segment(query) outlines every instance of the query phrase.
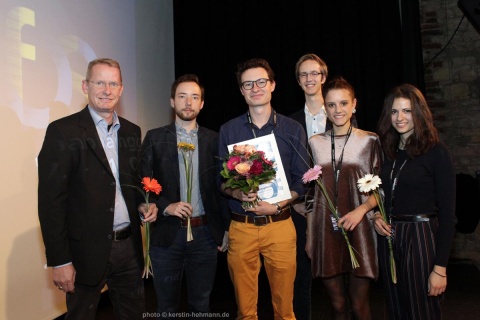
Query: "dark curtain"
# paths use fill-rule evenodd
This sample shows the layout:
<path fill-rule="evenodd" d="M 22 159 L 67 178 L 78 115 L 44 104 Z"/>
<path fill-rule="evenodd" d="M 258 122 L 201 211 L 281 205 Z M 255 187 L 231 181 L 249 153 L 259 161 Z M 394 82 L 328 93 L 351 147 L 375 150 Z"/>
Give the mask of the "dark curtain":
<path fill-rule="evenodd" d="M 415 77 L 417 65 L 412 69 L 404 64 L 418 55 L 422 48 L 415 48 L 416 43 L 404 43 L 410 40 L 402 32 L 401 16 L 398 0 L 378 0 L 356 1 L 352 0 L 280 1 L 211 0 L 207 1 L 174 0 L 175 76 L 187 73 L 196 73 L 206 88 L 205 105 L 198 119 L 200 125 L 216 130 L 226 121 L 245 112 L 247 107 L 236 82 L 235 74 L 237 63 L 255 57 L 267 59 L 275 72 L 276 87 L 271 104 L 278 113 L 288 115 L 304 106 L 304 95 L 295 78 L 295 64 L 299 57 L 306 53 L 315 53 L 325 60 L 329 69 L 329 78 L 335 75 L 341 75 L 353 84 L 357 98 L 357 120 L 360 128 L 371 131 L 375 131 L 384 97 L 390 87 Z M 404 16 L 408 15 L 404 10 L 410 10 L 410 6 L 403 6 Z M 419 26 L 414 26 L 415 31 L 408 32 L 419 32 Z M 414 15 L 418 16 L 418 7 Z"/>
<path fill-rule="evenodd" d="M 404 67 L 403 72 L 404 81 L 412 84 L 416 86 L 425 94 L 425 78 L 423 61 L 422 46 L 420 27 L 420 17 L 419 4 L 418 0 L 401 0 L 401 18 L 403 51 L 403 63 Z"/>

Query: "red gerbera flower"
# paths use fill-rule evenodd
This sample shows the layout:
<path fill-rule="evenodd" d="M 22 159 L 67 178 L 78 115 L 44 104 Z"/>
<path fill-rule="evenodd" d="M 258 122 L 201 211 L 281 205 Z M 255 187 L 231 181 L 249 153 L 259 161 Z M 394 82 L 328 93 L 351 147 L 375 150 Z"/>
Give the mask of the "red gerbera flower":
<path fill-rule="evenodd" d="M 156 179 L 152 179 L 148 177 L 144 177 L 141 182 L 143 185 L 143 189 L 148 192 L 153 192 L 158 195 L 162 190 L 162 188 L 161 186 Z"/>

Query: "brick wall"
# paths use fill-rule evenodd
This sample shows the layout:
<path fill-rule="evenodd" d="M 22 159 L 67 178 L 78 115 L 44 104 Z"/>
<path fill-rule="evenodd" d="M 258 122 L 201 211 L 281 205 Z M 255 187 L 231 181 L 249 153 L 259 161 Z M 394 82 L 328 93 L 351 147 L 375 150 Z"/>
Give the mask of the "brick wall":
<path fill-rule="evenodd" d="M 456 29 L 463 16 L 463 12 L 458 6 L 458 0 L 420 0 L 420 13 L 423 56 L 425 67 L 425 79 L 426 97 L 435 119 L 436 126 L 439 130 L 442 139 L 449 147 L 454 157 L 455 169 L 456 173 L 466 173 L 475 177 L 475 172 L 480 170 L 480 35 L 466 16 L 455 34 Z M 446 48 L 435 58 L 434 58 L 444 47 Z"/>

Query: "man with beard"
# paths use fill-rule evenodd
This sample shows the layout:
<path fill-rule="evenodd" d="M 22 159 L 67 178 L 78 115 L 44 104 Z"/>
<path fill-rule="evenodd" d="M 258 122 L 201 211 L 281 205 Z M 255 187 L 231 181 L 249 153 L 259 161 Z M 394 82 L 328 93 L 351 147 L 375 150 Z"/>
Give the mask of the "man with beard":
<path fill-rule="evenodd" d="M 141 175 L 156 178 L 164 188 L 158 197 L 150 199 L 159 209 L 158 221 L 152 225 L 150 241 L 150 255 L 152 262 L 157 303 L 157 313 L 163 318 L 168 318 L 170 312 L 179 312 L 183 273 L 185 273 L 188 296 L 188 311 L 191 316 L 197 318 L 208 317 L 210 297 L 215 278 L 218 251 L 226 251 L 228 247 L 228 229 L 230 217 L 226 201 L 216 187 L 218 134 L 197 124 L 196 119 L 204 104 L 204 88 L 195 74 L 185 74 L 174 81 L 171 87 L 170 103 L 176 114 L 174 123 L 148 131 L 142 145 Z M 188 188 L 188 178 L 186 172 L 193 169 L 191 188 Z M 181 151 L 179 145 L 187 146 L 187 151 Z M 186 235 L 191 231 L 193 240 Z"/>

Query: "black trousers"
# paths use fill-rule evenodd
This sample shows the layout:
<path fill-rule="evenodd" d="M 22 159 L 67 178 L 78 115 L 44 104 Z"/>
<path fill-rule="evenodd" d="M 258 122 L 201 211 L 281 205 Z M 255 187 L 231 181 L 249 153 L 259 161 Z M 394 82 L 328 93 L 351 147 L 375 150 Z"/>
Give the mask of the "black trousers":
<path fill-rule="evenodd" d="M 297 253 L 296 257 L 297 267 L 296 276 L 294 284 L 294 296 L 293 301 L 294 313 L 297 320 L 311 320 L 311 297 L 312 277 L 310 260 L 305 250 L 306 242 L 307 219 L 293 210 L 292 211 L 292 219 L 294 223 L 297 235 Z"/>
<path fill-rule="evenodd" d="M 142 277 L 142 272 L 136 258 L 131 237 L 124 240 L 116 242 L 112 242 L 112 247 L 106 271 L 102 280 L 97 286 L 93 287 L 75 283 L 75 293 L 67 293 L 66 301 L 67 303 L 67 314 L 64 320 L 95 320 L 97 308 L 103 287 L 107 284 L 110 298 L 113 306 L 115 320 L 133 320 L 142 319 L 145 308 L 144 283 Z"/>

